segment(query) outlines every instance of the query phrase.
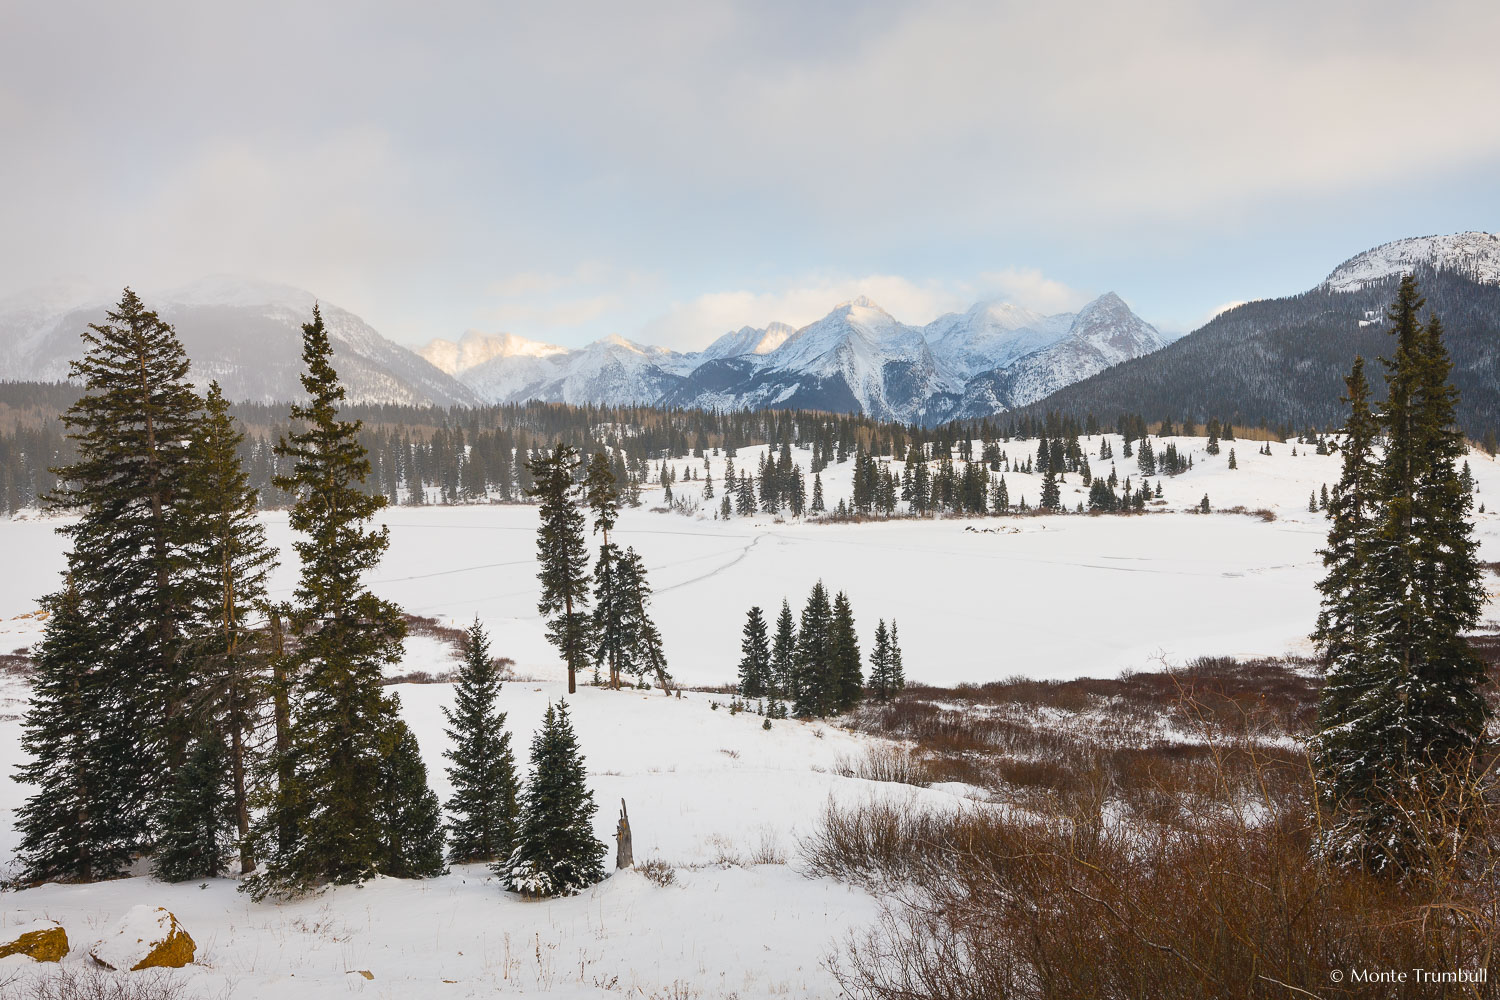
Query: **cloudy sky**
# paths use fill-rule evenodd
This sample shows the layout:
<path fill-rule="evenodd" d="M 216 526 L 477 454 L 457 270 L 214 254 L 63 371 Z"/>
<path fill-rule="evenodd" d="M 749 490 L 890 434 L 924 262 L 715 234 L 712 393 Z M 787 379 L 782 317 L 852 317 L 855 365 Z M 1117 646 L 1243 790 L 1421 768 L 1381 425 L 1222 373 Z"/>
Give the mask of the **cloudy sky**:
<path fill-rule="evenodd" d="M 1046 311 L 1064 310 L 1111 289 L 1164 329 L 1189 330 L 1226 302 L 1304 290 L 1353 253 L 1398 236 L 1500 228 L 1500 5 L 1493 2 L 959 3 L 618 3 L 376 2 L 139 3 L 0 0 L 0 296 L 59 279 L 150 290 L 224 272 L 295 284 L 360 314 L 393 338 L 414 344 L 479 328 L 576 345 L 612 333 L 689 350 L 742 323 L 807 322 L 860 292 L 912 323 L 993 295 Z"/>

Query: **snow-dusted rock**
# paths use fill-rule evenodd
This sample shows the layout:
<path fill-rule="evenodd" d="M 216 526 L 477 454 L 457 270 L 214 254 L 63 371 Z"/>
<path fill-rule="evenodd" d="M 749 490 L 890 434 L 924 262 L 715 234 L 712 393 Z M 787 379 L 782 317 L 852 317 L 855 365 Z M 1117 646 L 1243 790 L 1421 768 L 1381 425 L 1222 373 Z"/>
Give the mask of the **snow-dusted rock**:
<path fill-rule="evenodd" d="M 65 929 L 55 921 L 47 919 L 36 919 L 0 930 L 0 958 L 16 955 L 25 955 L 37 961 L 56 962 L 68 954 L 70 946 Z"/>
<path fill-rule="evenodd" d="M 180 968 L 193 961 L 196 946 L 190 935 L 182 928 L 173 914 L 164 908 L 138 905 L 128 910 L 113 932 L 102 939 L 90 950 L 91 957 L 102 966 L 116 971 L 134 971 L 150 968 Z"/>

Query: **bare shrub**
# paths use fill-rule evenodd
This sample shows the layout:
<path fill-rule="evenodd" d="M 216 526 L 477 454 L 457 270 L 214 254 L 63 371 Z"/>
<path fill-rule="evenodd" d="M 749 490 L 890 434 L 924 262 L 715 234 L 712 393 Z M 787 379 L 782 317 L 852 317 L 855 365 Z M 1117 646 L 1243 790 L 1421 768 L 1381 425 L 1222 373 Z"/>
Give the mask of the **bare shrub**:
<path fill-rule="evenodd" d="M 866 749 L 863 754 L 853 757 L 841 753 L 834 761 L 833 771 L 841 776 L 924 787 L 931 784 L 932 779 L 922 759 L 910 749 L 899 745 L 879 744 Z"/>
<path fill-rule="evenodd" d="M 12 987 L 0 996 L 17 1000 L 191 1000 L 201 995 L 187 991 L 187 985 L 164 970 L 149 970 L 133 973 L 116 973 L 91 965 L 68 966 L 60 965 L 19 988 Z"/>
<path fill-rule="evenodd" d="M 1419 877 L 1399 881 L 1325 863 L 1312 848 L 1319 833 L 1308 777 L 1295 794 L 1267 793 L 1256 809 L 1198 813 L 1192 823 L 1103 822 L 1099 808 L 1111 791 L 1100 783 L 1071 799 L 1072 816 L 1009 815 L 996 810 L 926 816 L 877 804 L 826 812 L 809 853 L 821 872 L 866 882 L 873 870 L 895 885 L 875 930 L 849 938 L 833 966 L 846 993 L 861 1000 L 1080 997 L 1180 1000 L 1199 998 L 1490 996 L 1485 983 L 1457 987 L 1416 980 L 1383 985 L 1379 993 L 1348 980 L 1349 969 L 1461 969 L 1493 979 L 1500 941 L 1500 831 L 1494 828 L 1494 787 L 1477 777 L 1444 791 L 1444 799 L 1405 805 L 1429 818 L 1428 859 Z M 1165 779 L 1157 794 L 1192 798 L 1192 787 Z M 1342 987 L 1329 976 L 1335 969 L 1346 977 Z"/>
<path fill-rule="evenodd" d="M 665 887 L 674 883 L 676 873 L 674 868 L 658 858 L 653 858 L 636 866 L 637 871 L 650 881 L 660 887 Z"/>
<path fill-rule="evenodd" d="M 787 863 L 787 857 L 779 837 L 774 829 L 768 826 L 762 828 L 759 843 L 746 858 L 748 865 L 783 865 Z"/>

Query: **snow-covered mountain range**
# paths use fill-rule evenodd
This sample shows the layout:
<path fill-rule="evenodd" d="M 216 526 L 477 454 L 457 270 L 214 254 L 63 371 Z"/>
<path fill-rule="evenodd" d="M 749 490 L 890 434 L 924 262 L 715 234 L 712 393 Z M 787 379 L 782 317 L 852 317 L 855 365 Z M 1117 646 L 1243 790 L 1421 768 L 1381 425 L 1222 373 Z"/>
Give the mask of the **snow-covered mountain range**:
<path fill-rule="evenodd" d="M 1423 266 L 1442 271 L 1452 271 L 1477 282 L 1500 283 L 1500 234 L 1481 232 L 1466 232 L 1455 234 L 1407 238 L 1387 243 L 1357 255 L 1336 268 L 1324 282 L 1324 286 L 1333 291 L 1355 291 L 1383 278 L 1406 273 Z"/>
<path fill-rule="evenodd" d="M 351 401 L 454 406 L 534 400 L 603 405 L 665 405 L 722 409 L 813 408 L 921 423 L 996 413 L 1038 399 L 1057 388 L 1164 345 L 1165 339 L 1111 292 L 1074 313 L 1045 316 L 1000 301 L 982 302 L 919 327 L 902 323 L 866 297 L 841 304 L 822 318 L 799 329 L 780 323 L 729 331 L 700 352 L 682 353 L 611 336 L 574 350 L 506 334 L 467 333 L 457 340 L 434 340 L 415 353 L 384 338 L 358 316 L 325 301 L 321 307 Z M 300 396 L 300 325 L 309 319 L 316 297 L 298 288 L 218 275 L 167 292 L 143 291 L 143 299 L 177 329 L 194 363 L 195 382 L 217 379 L 232 399 L 279 403 Z M 0 302 L 0 380 L 64 380 L 88 324 L 102 321 L 112 296 L 71 286 L 59 286 Z"/>
<path fill-rule="evenodd" d="M 574 403 L 653 404 L 720 409 L 780 407 L 856 412 L 885 419 L 931 423 L 957 416 L 982 416 L 1031 402 L 1066 384 L 1163 346 L 1166 339 L 1110 292 L 1074 313 L 1045 316 L 1004 302 L 982 301 L 964 313 L 947 314 L 922 327 L 903 324 L 866 297 L 840 304 L 822 319 L 799 329 L 779 323 L 727 332 L 701 352 L 681 353 L 611 337 L 572 351 L 519 338 L 467 334 L 457 343 L 436 340 L 420 353 L 488 402 L 520 402 L 531 399 Z"/>
<path fill-rule="evenodd" d="M 216 379 L 230 399 L 282 403 L 301 396 L 301 325 L 310 320 L 316 297 L 295 287 L 216 275 L 167 292 L 141 292 L 144 301 L 176 329 L 193 363 L 192 378 L 201 387 Z M 473 391 L 410 350 L 383 337 L 359 317 L 325 301 L 320 306 L 334 351 L 334 362 L 345 385 L 349 402 L 453 405 L 475 405 L 481 401 Z M 53 289 L 0 301 L 0 380 L 60 381 L 68 377 L 69 362 L 82 355 L 81 335 L 91 323 L 101 323 L 117 294 L 69 289 Z"/>

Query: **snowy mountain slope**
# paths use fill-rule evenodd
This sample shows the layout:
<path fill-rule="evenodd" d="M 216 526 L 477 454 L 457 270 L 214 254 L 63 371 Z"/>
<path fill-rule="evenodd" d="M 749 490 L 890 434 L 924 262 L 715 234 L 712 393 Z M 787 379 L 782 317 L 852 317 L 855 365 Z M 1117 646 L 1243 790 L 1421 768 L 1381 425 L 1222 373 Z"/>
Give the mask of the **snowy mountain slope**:
<path fill-rule="evenodd" d="M 1411 272 L 1414 268 L 1425 267 L 1440 271 L 1451 271 L 1480 283 L 1500 283 L 1500 234 L 1480 232 L 1465 232 L 1456 234 L 1408 238 L 1387 243 L 1357 255 L 1336 268 L 1323 283 L 1323 287 L 1335 291 L 1355 291 L 1382 279 Z"/>
<path fill-rule="evenodd" d="M 1500 424 L 1500 237 L 1477 232 L 1399 241 L 1361 253 L 1333 270 L 1328 279 L 1299 294 L 1248 301 L 1220 313 L 1199 328 L 1162 349 L 1061 388 L 1034 404 L 1031 413 L 1058 412 L 1082 418 L 1088 414 L 1127 413 L 1190 415 L 1202 421 L 1211 416 L 1274 426 L 1335 426 L 1346 417 L 1344 380 L 1356 355 L 1372 360 L 1391 351 L 1387 314 L 1400 274 L 1415 272 L 1428 312 L 1442 320 L 1459 398 L 1457 417 L 1464 429 L 1477 439 Z M 1383 395 L 1383 382 L 1375 380 L 1376 397 Z"/>
<path fill-rule="evenodd" d="M 796 333 L 796 329 L 785 323 L 773 322 L 763 329 L 758 329 L 747 326 L 725 334 L 716 340 L 705 350 L 693 356 L 705 361 L 749 355 L 765 355 L 777 349 Z"/>
<path fill-rule="evenodd" d="M 981 374 L 968 382 L 957 416 L 979 417 L 1031 403 L 1127 360 L 1144 356 L 1164 347 L 1168 341 L 1152 326 L 1139 319 L 1115 293 L 1108 293 L 1088 304 L 1074 318 L 1065 336 L 1045 347 L 1020 358 L 1009 366 Z"/>
<path fill-rule="evenodd" d="M 234 277 L 215 276 L 164 293 L 141 293 L 144 301 L 175 327 L 193 363 L 192 377 L 200 386 L 216 378 L 230 399 L 280 403 L 300 396 L 301 325 L 310 319 L 316 297 L 302 289 Z M 334 350 L 334 361 L 352 403 L 381 402 L 441 405 L 472 405 L 480 401 L 472 392 L 416 354 L 384 338 L 359 317 L 330 303 L 322 303 L 322 312 Z M 110 304 L 98 299 L 50 313 L 46 307 L 0 309 L 0 378 L 55 381 L 67 378 L 69 362 L 82 353 L 80 334 L 89 324 L 102 322 Z"/>
<path fill-rule="evenodd" d="M 924 333 L 935 354 L 968 376 L 1004 367 L 1025 356 L 1049 346 L 1067 336 L 1076 314 L 1066 313 L 1047 316 L 1000 301 L 991 300 L 978 303 L 965 312 L 945 314 L 926 326 Z"/>

